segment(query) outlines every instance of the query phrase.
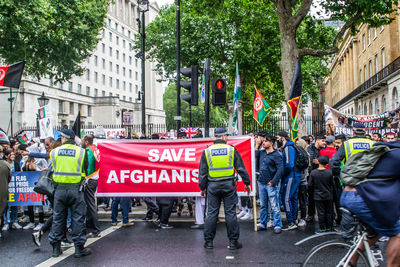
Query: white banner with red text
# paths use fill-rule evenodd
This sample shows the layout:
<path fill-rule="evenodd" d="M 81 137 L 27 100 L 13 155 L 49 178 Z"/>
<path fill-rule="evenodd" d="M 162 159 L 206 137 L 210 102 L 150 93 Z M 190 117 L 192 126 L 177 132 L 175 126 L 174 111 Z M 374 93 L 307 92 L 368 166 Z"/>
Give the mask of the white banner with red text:
<path fill-rule="evenodd" d="M 97 196 L 200 196 L 200 191 L 198 183 L 199 169 L 200 160 L 204 149 L 213 144 L 214 139 L 204 138 L 200 139 L 158 140 L 100 140 L 97 144 L 100 151 L 100 168 L 97 192 Z M 243 136 L 245 137 L 230 137 L 227 143 L 234 146 L 240 154 L 251 179 L 251 195 L 255 195 L 255 155 L 252 137 Z M 247 196 L 242 179 L 238 175 L 237 188 L 239 196 Z"/>

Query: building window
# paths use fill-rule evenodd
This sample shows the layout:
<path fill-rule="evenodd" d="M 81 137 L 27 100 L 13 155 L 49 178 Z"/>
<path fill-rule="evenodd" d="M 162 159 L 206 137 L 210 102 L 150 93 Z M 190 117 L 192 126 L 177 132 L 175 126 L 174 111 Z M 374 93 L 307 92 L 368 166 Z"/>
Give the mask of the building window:
<path fill-rule="evenodd" d="M 116 79 L 116 88 L 119 89 L 119 79 Z"/>
<path fill-rule="evenodd" d="M 69 105 L 69 110 L 71 115 L 75 114 L 74 113 L 74 103 L 70 102 Z"/>
<path fill-rule="evenodd" d="M 135 93 L 137 96 L 138 92 L 138 85 L 135 85 Z"/>
<path fill-rule="evenodd" d="M 372 70 L 372 62 L 370 59 L 369 64 L 369 77 L 371 77 L 373 75 Z"/>
<path fill-rule="evenodd" d="M 115 30 L 118 31 L 118 23 L 115 22 Z"/>
<path fill-rule="evenodd" d="M 129 97 L 129 102 L 132 102 L 132 97 Z"/>
<path fill-rule="evenodd" d="M 87 68 L 86 73 L 86 80 L 88 80 L 89 82 L 90 78 L 90 72 Z"/>
<path fill-rule="evenodd" d="M 68 82 L 68 90 L 71 91 L 73 90 L 73 83 L 72 82 Z"/>
<path fill-rule="evenodd" d="M 385 61 L 385 48 L 382 48 L 381 52 L 382 60 L 382 69 L 386 66 Z"/>
<path fill-rule="evenodd" d="M 111 26 L 111 19 L 108 19 L 108 26 Z"/>
<path fill-rule="evenodd" d="M 82 115 L 82 104 L 78 104 L 78 112 L 81 112 Z"/>
<path fill-rule="evenodd" d="M 368 110 L 367 105 L 368 104 L 364 103 L 364 115 L 367 115 L 368 114 Z"/>
<path fill-rule="evenodd" d="M 380 113 L 379 105 L 379 101 L 377 97 L 375 100 L 375 113 L 378 114 Z"/>
<path fill-rule="evenodd" d="M 366 44 L 365 35 L 364 33 L 362 37 L 363 47 L 363 52 L 366 48 Z"/>
<path fill-rule="evenodd" d="M 123 100 L 126 101 L 126 96 L 123 96 Z"/>
<path fill-rule="evenodd" d="M 105 97 L 105 92 L 106 91 L 102 90 L 102 96 Z"/>
<path fill-rule="evenodd" d="M 109 47 L 109 56 L 113 57 L 112 56 L 112 47 Z"/>
<path fill-rule="evenodd" d="M 102 52 L 104 55 L 105 51 L 105 45 L 106 44 L 102 43 Z"/>
<path fill-rule="evenodd" d="M 378 55 L 375 55 L 375 70 L 377 74 L 379 70 L 378 58 Z"/>
<path fill-rule="evenodd" d="M 95 55 L 94 58 L 94 65 L 97 66 L 98 62 L 98 56 Z"/>
<path fill-rule="evenodd" d="M 112 77 L 109 77 L 109 86 L 112 87 L 113 83 Z"/>
<path fill-rule="evenodd" d="M 116 64 L 116 73 L 119 74 L 119 66 L 120 65 Z"/>
<path fill-rule="evenodd" d="M 109 41 L 112 42 L 112 34 L 113 33 L 109 32 Z"/>
<path fill-rule="evenodd" d="M 369 104 L 369 110 L 371 116 L 373 114 L 373 110 L 372 101 L 370 101 Z"/>
<path fill-rule="evenodd" d="M 90 105 L 88 105 L 87 110 L 87 114 L 90 118 L 92 115 L 92 109 Z"/>
<path fill-rule="evenodd" d="M 120 51 L 116 50 L 116 59 L 119 60 L 119 52 Z"/>
<path fill-rule="evenodd" d="M 129 56 L 129 65 L 132 65 L 132 58 L 133 57 Z"/>
<path fill-rule="evenodd" d="M 365 64 L 364 67 L 364 82 L 367 81 L 368 77 L 367 79 L 367 68 Z"/>
<path fill-rule="evenodd" d="M 109 65 L 109 71 L 112 72 L 112 62 L 110 60 Z"/>
<path fill-rule="evenodd" d="M 102 62 L 102 68 L 105 69 L 105 59 L 103 57 Z"/>
<path fill-rule="evenodd" d="M 59 108 L 58 112 L 62 114 L 63 112 L 63 101 L 59 100 L 58 102 L 59 106 Z"/>
<path fill-rule="evenodd" d="M 123 74 L 124 77 L 126 74 L 126 68 L 124 67 L 122 68 Z"/>
<path fill-rule="evenodd" d="M 371 43 L 371 30 L 372 29 L 368 28 L 368 45 L 372 44 Z"/>
<path fill-rule="evenodd" d="M 132 92 L 132 83 L 129 83 L 129 92 Z"/>
<path fill-rule="evenodd" d="M 135 72 L 135 79 L 137 82 L 138 78 L 138 72 Z"/>
<path fill-rule="evenodd" d="M 96 72 L 94 72 L 94 80 L 96 84 L 98 81 L 98 73 Z"/>
<path fill-rule="evenodd" d="M 360 73 L 359 77 L 360 81 L 360 84 L 362 84 L 362 71 L 360 68 Z"/>
<path fill-rule="evenodd" d="M 382 112 L 385 112 L 387 110 L 386 107 L 386 99 L 383 95 L 382 100 Z"/>
<path fill-rule="evenodd" d="M 126 45 L 126 41 L 124 40 L 123 39 L 122 44 L 122 45 L 124 49 Z"/>
<path fill-rule="evenodd" d="M 358 115 L 361 115 L 361 105 L 358 105 Z"/>
<path fill-rule="evenodd" d="M 132 70 L 130 68 L 129 73 L 129 78 L 132 78 Z"/>
<path fill-rule="evenodd" d="M 116 45 L 119 45 L 119 38 L 120 37 L 116 36 Z"/>
<path fill-rule="evenodd" d="M 126 83 L 127 82 L 123 81 L 123 90 L 126 91 Z"/>
<path fill-rule="evenodd" d="M 78 93 L 81 94 L 82 90 L 82 85 L 80 84 L 78 84 Z"/>
<path fill-rule="evenodd" d="M 131 36 L 131 33 L 128 29 L 128 38 L 132 37 Z"/>
<path fill-rule="evenodd" d="M 123 62 L 125 63 L 126 59 L 126 56 L 124 52 L 122 55 Z"/>
<path fill-rule="evenodd" d="M 109 96 L 112 96 L 113 95 L 112 92 L 109 92 Z"/>
<path fill-rule="evenodd" d="M 96 87 L 94 90 L 94 96 L 97 97 L 98 95 L 98 90 Z"/>
<path fill-rule="evenodd" d="M 399 105 L 398 98 L 398 92 L 396 87 L 394 87 L 392 95 L 392 109 L 396 109 Z"/>
<path fill-rule="evenodd" d="M 138 59 L 135 59 L 135 67 L 138 67 Z"/>
<path fill-rule="evenodd" d="M 102 78 L 102 84 L 105 85 L 105 75 L 103 73 Z"/>
<path fill-rule="evenodd" d="M 89 96 L 90 96 L 90 87 L 88 86 L 86 86 L 86 95 Z"/>

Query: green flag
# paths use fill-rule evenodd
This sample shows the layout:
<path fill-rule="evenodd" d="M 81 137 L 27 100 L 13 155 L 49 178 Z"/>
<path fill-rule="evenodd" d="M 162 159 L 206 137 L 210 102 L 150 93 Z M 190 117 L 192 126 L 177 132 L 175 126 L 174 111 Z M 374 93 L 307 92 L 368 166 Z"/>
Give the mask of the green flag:
<path fill-rule="evenodd" d="M 256 94 L 255 95 L 253 106 L 253 118 L 262 126 L 263 123 L 268 114 L 270 113 L 272 109 L 263 97 L 255 85 Z"/>

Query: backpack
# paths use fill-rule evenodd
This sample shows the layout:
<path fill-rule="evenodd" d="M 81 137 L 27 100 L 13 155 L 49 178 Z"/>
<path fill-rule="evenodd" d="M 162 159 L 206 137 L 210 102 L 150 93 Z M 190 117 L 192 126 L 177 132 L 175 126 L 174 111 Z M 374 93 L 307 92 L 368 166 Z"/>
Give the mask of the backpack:
<path fill-rule="evenodd" d="M 305 149 L 297 145 L 293 145 L 294 148 L 296 152 L 296 156 L 295 159 L 294 164 L 298 170 L 302 171 L 309 167 L 309 158 L 308 154 Z"/>
<path fill-rule="evenodd" d="M 389 151 L 390 151 L 390 147 L 383 145 L 378 145 L 380 146 L 375 146 L 367 150 L 359 152 L 359 153 L 352 155 L 342 168 L 340 178 L 343 184 L 351 186 L 356 186 L 366 181 L 367 177 L 381 157 Z"/>

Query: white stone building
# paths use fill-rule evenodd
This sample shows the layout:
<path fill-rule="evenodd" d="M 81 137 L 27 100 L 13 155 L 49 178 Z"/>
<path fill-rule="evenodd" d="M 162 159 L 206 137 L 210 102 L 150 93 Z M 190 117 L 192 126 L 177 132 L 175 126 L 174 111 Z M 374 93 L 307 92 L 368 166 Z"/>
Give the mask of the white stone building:
<path fill-rule="evenodd" d="M 110 5 L 106 21 L 106 25 L 100 33 L 101 39 L 90 57 L 82 64 L 87 69 L 81 77 L 74 77 L 69 81 L 62 84 L 55 84 L 49 78 L 36 81 L 28 77 L 23 77 L 19 90 L 13 89 L 14 102 L 13 107 L 13 124 L 14 132 L 29 126 L 36 126 L 36 115 L 39 105 L 37 99 L 43 92 L 50 99 L 49 103 L 52 115 L 53 126 L 72 125 L 80 109 L 84 125 L 113 124 L 122 124 L 122 115 L 124 111 L 134 111 L 133 124 L 142 124 L 142 106 L 138 98 L 141 87 L 141 59 L 135 58 L 136 51 L 130 50 L 138 30 L 138 25 L 136 19 L 141 16 L 137 8 L 137 0 L 116 0 Z M 163 85 L 157 81 L 157 74 L 153 71 L 155 63 L 146 61 L 145 68 L 146 124 L 165 124 L 165 113 L 163 109 Z M 0 126 L 10 134 L 10 103 L 8 102 L 9 88 L 0 88 Z M 157 16 L 159 9 L 157 3 L 151 3 L 145 19 L 146 24 Z"/>

